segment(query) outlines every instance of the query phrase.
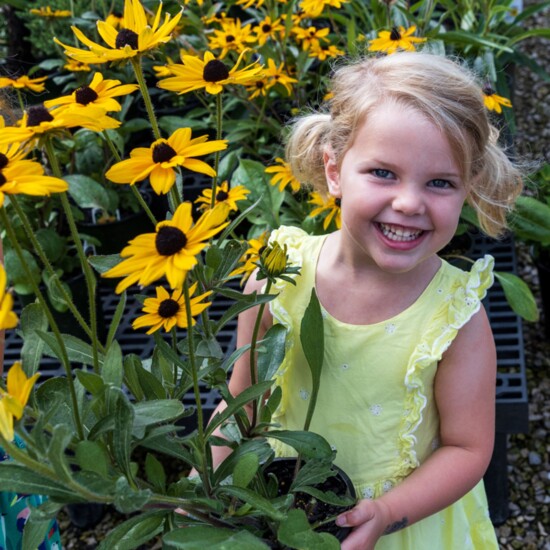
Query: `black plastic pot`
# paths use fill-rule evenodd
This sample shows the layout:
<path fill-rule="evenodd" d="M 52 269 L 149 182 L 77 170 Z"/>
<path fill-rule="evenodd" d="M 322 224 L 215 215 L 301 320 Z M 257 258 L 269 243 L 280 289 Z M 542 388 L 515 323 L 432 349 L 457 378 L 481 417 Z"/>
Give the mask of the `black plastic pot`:
<path fill-rule="evenodd" d="M 310 495 L 303 493 L 296 493 L 295 504 L 296 508 L 307 509 L 309 522 L 317 522 L 329 517 L 338 515 L 353 507 L 335 506 L 314 499 Z M 264 469 L 265 474 L 274 474 L 279 482 L 278 490 L 279 495 L 284 495 L 289 489 L 293 479 L 296 465 L 296 458 L 277 458 Z M 352 481 L 344 471 L 335 465 L 333 465 L 336 475 L 315 486 L 319 491 L 333 491 L 337 496 L 352 498 L 355 502 L 356 494 Z M 317 531 L 330 533 L 341 542 L 347 537 L 352 528 L 338 526 L 334 521 L 318 527 Z"/>

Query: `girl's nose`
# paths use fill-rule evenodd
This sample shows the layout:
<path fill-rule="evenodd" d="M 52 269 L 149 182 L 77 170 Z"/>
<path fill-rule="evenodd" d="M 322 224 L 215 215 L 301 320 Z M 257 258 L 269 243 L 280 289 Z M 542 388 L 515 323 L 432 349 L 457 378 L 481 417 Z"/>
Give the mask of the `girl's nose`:
<path fill-rule="evenodd" d="M 425 206 L 424 199 L 419 191 L 413 186 L 402 186 L 397 190 L 392 203 L 392 208 L 397 211 L 409 216 L 425 214 Z"/>

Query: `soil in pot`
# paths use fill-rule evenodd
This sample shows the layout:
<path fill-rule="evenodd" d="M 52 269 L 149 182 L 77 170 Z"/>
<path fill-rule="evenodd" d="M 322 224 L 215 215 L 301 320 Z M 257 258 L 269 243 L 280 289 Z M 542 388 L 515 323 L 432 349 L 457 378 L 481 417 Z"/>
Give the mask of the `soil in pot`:
<path fill-rule="evenodd" d="M 320 501 L 305 493 L 296 493 L 295 500 L 295 507 L 302 509 L 306 512 L 310 523 L 315 523 L 339 515 L 354 506 L 339 506 Z M 274 473 L 279 481 L 278 492 L 279 496 L 287 493 L 293 479 L 297 460 L 293 458 L 278 458 L 266 467 L 265 474 Z M 348 497 L 356 501 L 356 492 L 350 479 L 343 470 L 334 465 L 337 475 L 328 478 L 323 482 L 314 486 L 318 491 L 330 491 L 340 497 Z M 352 528 L 340 527 L 334 522 L 329 522 L 319 527 L 315 531 L 329 533 L 337 538 L 340 542 L 344 540 L 350 532 Z"/>

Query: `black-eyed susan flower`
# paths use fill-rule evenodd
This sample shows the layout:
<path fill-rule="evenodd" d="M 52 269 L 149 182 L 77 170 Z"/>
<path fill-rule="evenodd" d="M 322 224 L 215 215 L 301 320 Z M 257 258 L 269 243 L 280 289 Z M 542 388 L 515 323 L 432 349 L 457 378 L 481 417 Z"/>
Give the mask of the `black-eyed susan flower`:
<path fill-rule="evenodd" d="M 139 86 L 135 84 L 128 84 L 122 85 L 119 80 L 104 80 L 103 76 L 100 72 L 96 72 L 93 77 L 89 85 L 82 85 L 69 95 L 60 97 L 50 100 L 44 102 L 44 106 L 48 108 L 53 107 L 60 107 L 64 109 L 73 109 L 76 113 L 79 110 L 89 106 L 95 106 L 107 111 L 120 111 L 123 107 L 113 98 L 120 96 L 127 95 L 136 90 Z"/>
<path fill-rule="evenodd" d="M 503 96 L 497 95 L 493 88 L 488 84 L 483 87 L 483 95 L 484 103 L 485 107 L 489 110 L 494 111 L 499 114 L 503 113 L 502 112 L 502 107 L 512 108 L 511 101 Z"/>
<path fill-rule="evenodd" d="M 234 84 L 243 85 L 248 85 L 255 79 L 260 77 L 263 67 L 256 62 L 250 64 L 239 70 L 238 67 L 245 53 L 243 50 L 233 68 L 228 69 L 224 62 L 217 58 L 210 52 L 205 52 L 203 60 L 195 56 L 181 55 L 183 64 L 175 64 L 170 67 L 174 76 L 159 81 L 158 87 L 181 94 L 204 88 L 207 93 L 218 94 L 222 92 L 225 86 Z"/>
<path fill-rule="evenodd" d="M 54 37 L 55 42 L 62 46 L 66 55 L 71 58 L 89 64 L 98 64 L 113 61 L 127 60 L 153 49 L 157 48 L 171 39 L 171 34 L 182 16 L 182 10 L 173 17 L 166 13 L 162 24 L 161 19 L 162 2 L 159 5 L 153 23 L 149 25 L 145 11 L 139 0 L 125 0 L 121 28 L 113 27 L 113 21 L 97 21 L 97 31 L 108 47 L 103 46 L 94 42 L 88 38 L 76 27 L 71 27 L 78 40 L 86 46 L 87 50 L 65 45 Z"/>
<path fill-rule="evenodd" d="M 5 440 L 10 441 L 14 440 L 14 418 L 21 419 L 26 404 L 29 398 L 31 390 L 39 376 L 39 372 L 29 378 L 24 372 L 19 362 L 15 362 L 8 371 L 7 378 L 7 392 L 0 388 L 0 433 Z"/>
<path fill-rule="evenodd" d="M 426 38 L 412 36 L 416 30 L 416 26 L 413 25 L 406 30 L 402 25 L 399 28 L 395 27 L 390 31 L 380 31 L 377 38 L 369 41 L 368 51 L 375 52 L 384 52 L 391 54 L 399 50 L 415 51 L 415 44 L 421 43 L 426 41 Z"/>
<path fill-rule="evenodd" d="M 253 99 L 260 96 L 266 96 L 268 91 L 273 85 L 269 83 L 268 79 L 264 77 L 264 78 L 257 80 L 250 85 L 245 88 L 249 94 L 249 99 Z"/>
<path fill-rule="evenodd" d="M 26 89 L 35 92 L 42 92 L 45 90 L 45 86 L 44 82 L 47 80 L 47 76 L 43 77 L 35 78 L 30 78 L 25 75 L 23 75 L 17 78 L 0 77 L 0 88 L 7 87 L 11 87 L 15 89 Z"/>
<path fill-rule="evenodd" d="M 136 148 L 130 152 L 130 158 L 115 164 L 105 174 L 107 178 L 115 183 L 124 184 L 133 184 L 148 177 L 153 188 L 157 194 L 165 194 L 169 192 L 176 180 L 176 168 L 180 166 L 189 170 L 213 177 L 217 174 L 211 166 L 195 157 L 227 149 L 227 140 L 216 140 L 208 141 L 207 135 L 191 139 L 191 128 L 179 128 L 167 139 L 162 138 L 157 140 L 148 148 Z"/>
<path fill-rule="evenodd" d="M 258 8 L 262 6 L 265 2 L 265 0 L 237 0 L 236 5 L 240 5 L 241 6 L 245 9 L 252 7 Z"/>
<path fill-rule="evenodd" d="M 258 265 L 258 269 L 257 280 L 265 278 L 274 283 L 276 279 L 281 279 L 295 284 L 294 279 L 286 275 L 295 274 L 299 272 L 299 268 L 290 264 L 288 260 L 287 247 L 285 243 L 282 248 L 279 243 L 276 241 L 261 249 Z"/>
<path fill-rule="evenodd" d="M 74 72 L 90 72 L 92 69 L 88 64 L 78 61 L 71 59 L 67 59 L 65 65 L 64 63 L 63 68 L 69 71 Z"/>
<path fill-rule="evenodd" d="M 123 14 L 122 14 L 118 12 L 110 12 L 105 21 L 106 23 L 116 29 L 119 29 L 123 28 L 124 21 Z"/>
<path fill-rule="evenodd" d="M 37 196 L 48 196 L 52 193 L 55 193 L 67 191 L 68 185 L 65 181 L 59 178 L 44 175 L 44 169 L 40 163 L 29 160 L 11 160 L 7 154 L 0 152 L 0 206 L 4 204 L 5 195 L 16 195 L 21 194 Z M 4 146 L 0 146 L 0 151 L 4 149 Z"/>
<path fill-rule="evenodd" d="M 201 215 L 197 223 L 193 224 L 191 202 L 184 202 L 176 210 L 172 219 L 159 222 L 154 233 L 142 234 L 130 241 L 120 254 L 124 260 L 101 276 L 106 277 L 125 277 L 116 287 L 116 292 L 119 293 L 136 283 L 142 286 L 148 285 L 165 276 L 173 289 L 182 287 L 187 272 L 197 264 L 196 256 L 207 246 L 208 240 L 228 225 L 227 217 L 229 212 L 228 206 L 222 203 Z"/>
<path fill-rule="evenodd" d="M 0 330 L 11 329 L 16 327 L 18 322 L 18 318 L 16 314 L 13 310 L 13 297 L 10 293 L 6 291 L 7 278 L 5 270 L 2 264 L 0 264 Z"/>
<path fill-rule="evenodd" d="M 158 286 L 156 289 L 156 297 L 145 299 L 142 311 L 146 314 L 134 320 L 131 326 L 135 329 L 147 327 L 151 327 L 146 333 L 151 334 L 162 328 L 168 333 L 175 325 L 179 328 L 188 328 L 188 319 L 186 311 L 185 299 L 182 289 L 177 289 L 173 291 L 171 295 L 164 287 Z M 196 323 L 194 318 L 211 305 L 211 302 L 203 302 L 202 300 L 212 294 L 211 290 L 193 298 L 198 283 L 194 283 L 189 289 L 191 315 L 192 326 Z"/>
<path fill-rule="evenodd" d="M 270 183 L 274 186 L 278 185 L 279 191 L 283 191 L 289 184 L 293 193 L 299 192 L 301 185 L 292 172 L 290 164 L 283 160 L 285 159 L 278 157 L 274 160 L 279 164 L 265 168 L 265 173 L 274 174 L 271 178 Z"/>
<path fill-rule="evenodd" d="M 340 56 L 345 55 L 344 51 L 337 48 L 337 46 L 331 44 L 326 47 L 322 45 L 317 46 L 312 46 L 309 50 L 309 57 L 314 57 L 321 61 L 324 61 L 328 58 L 334 58 Z"/>
<path fill-rule="evenodd" d="M 303 50 L 308 50 L 313 47 L 318 48 L 322 42 L 328 42 L 327 36 L 331 30 L 327 27 L 319 29 L 314 26 L 311 26 L 304 28 L 298 26 L 292 28 L 292 32 L 296 37 L 296 38 L 301 44 Z"/>
<path fill-rule="evenodd" d="M 248 239 L 248 245 L 249 247 L 243 255 L 240 260 L 241 265 L 230 274 L 234 276 L 242 275 L 241 282 L 241 286 L 244 285 L 250 276 L 258 266 L 261 252 L 267 244 L 269 236 L 268 232 L 266 230 L 256 238 Z"/>
<path fill-rule="evenodd" d="M 330 7 L 337 8 L 341 8 L 343 3 L 346 3 L 350 0 L 301 0 L 299 5 L 301 10 L 306 14 L 308 18 L 315 18 L 321 16 L 325 8 Z"/>
<path fill-rule="evenodd" d="M 208 41 L 209 49 L 220 49 L 220 59 L 224 58 L 229 51 L 243 52 L 247 48 L 247 44 L 254 43 L 256 40 L 252 33 L 252 28 L 251 24 L 242 25 L 241 20 L 228 20 L 222 23 L 222 29 L 214 29 L 211 35 L 208 36 Z"/>
<path fill-rule="evenodd" d="M 238 185 L 229 189 L 229 185 L 226 180 L 216 187 L 215 205 L 222 203 L 226 203 L 231 211 L 237 211 L 238 207 L 236 203 L 239 201 L 245 200 L 250 191 L 242 185 Z M 199 209 L 204 211 L 210 208 L 212 203 L 212 189 L 207 187 L 202 193 L 194 202 L 199 205 Z"/>
<path fill-rule="evenodd" d="M 71 10 L 53 10 L 49 5 L 44 7 L 30 9 L 29 12 L 34 15 L 37 15 L 44 18 L 65 18 L 73 16 Z"/>
<path fill-rule="evenodd" d="M 120 127 L 120 122 L 106 115 L 105 110 L 94 106 L 88 106 L 77 113 L 69 111 L 50 111 L 42 104 L 36 104 L 29 107 L 25 112 L 19 126 L 5 127 L 0 134 L 0 145 L 16 142 L 21 143 L 28 143 L 46 134 L 62 132 L 67 129 L 81 126 L 90 130 L 99 132 L 108 129 Z"/>
<path fill-rule="evenodd" d="M 317 192 L 312 192 L 308 203 L 317 206 L 309 213 L 309 217 L 315 217 L 319 215 L 324 215 L 323 227 L 326 231 L 333 220 L 338 230 L 341 226 L 341 216 L 340 199 L 334 197 L 330 195 L 325 197 Z"/>
<path fill-rule="evenodd" d="M 285 27 L 281 22 L 280 18 L 273 19 L 269 16 L 266 16 L 259 24 L 253 28 L 258 45 L 262 46 L 266 43 L 268 39 L 275 40 L 284 35 L 285 31 Z"/>
<path fill-rule="evenodd" d="M 268 83 L 268 88 L 278 84 L 282 85 L 286 90 L 289 95 L 292 91 L 292 84 L 298 82 L 297 80 L 286 73 L 284 69 L 284 61 L 278 67 L 273 59 L 269 58 L 267 61 L 267 67 L 265 67 L 263 73 Z"/>

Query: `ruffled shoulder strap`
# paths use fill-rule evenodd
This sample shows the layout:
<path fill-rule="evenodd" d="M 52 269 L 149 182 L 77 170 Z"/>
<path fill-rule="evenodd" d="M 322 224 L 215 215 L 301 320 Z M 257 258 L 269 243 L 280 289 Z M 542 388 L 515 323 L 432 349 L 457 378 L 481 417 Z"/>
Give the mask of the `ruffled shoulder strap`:
<path fill-rule="evenodd" d="M 423 335 L 410 358 L 405 377 L 406 396 L 405 401 L 405 411 L 402 421 L 399 435 L 400 445 L 400 468 L 396 475 L 400 478 L 405 477 L 419 465 L 415 450 L 416 438 L 415 434 L 423 419 L 423 413 L 429 398 L 426 391 L 426 377 L 435 375 L 435 371 L 432 367 L 438 363 L 455 338 L 458 332 L 480 309 L 482 300 L 493 283 L 494 257 L 487 255 L 474 263 L 469 273 L 444 262 L 443 287 L 437 290 L 441 292 L 441 300 L 428 329 Z"/>

